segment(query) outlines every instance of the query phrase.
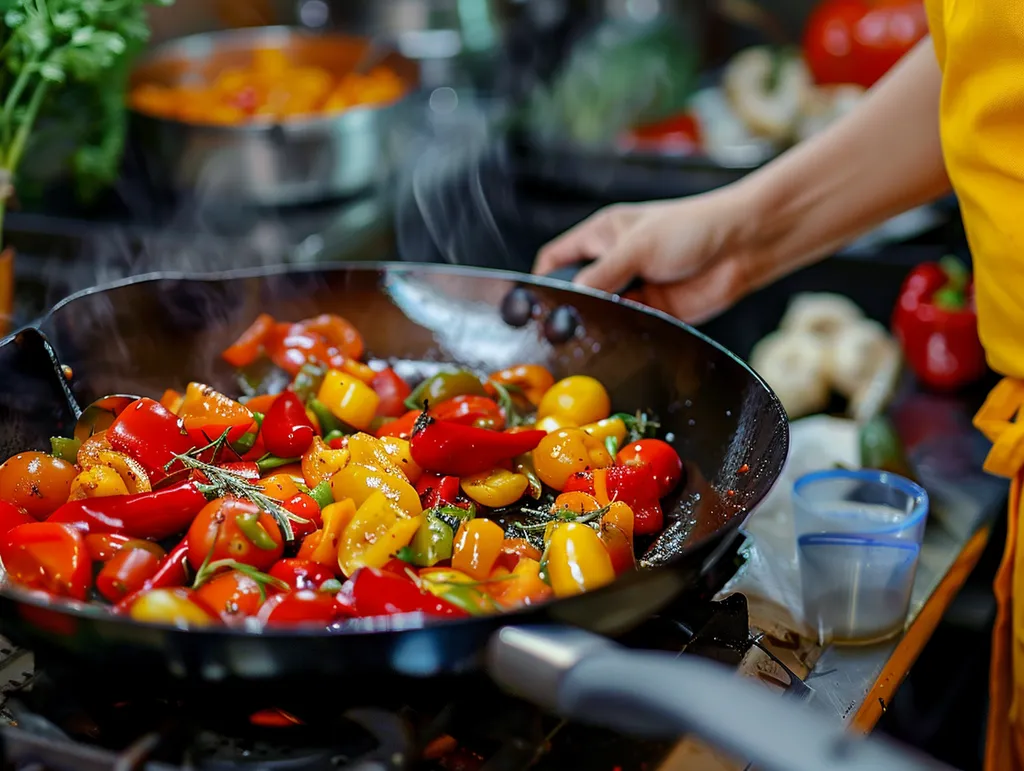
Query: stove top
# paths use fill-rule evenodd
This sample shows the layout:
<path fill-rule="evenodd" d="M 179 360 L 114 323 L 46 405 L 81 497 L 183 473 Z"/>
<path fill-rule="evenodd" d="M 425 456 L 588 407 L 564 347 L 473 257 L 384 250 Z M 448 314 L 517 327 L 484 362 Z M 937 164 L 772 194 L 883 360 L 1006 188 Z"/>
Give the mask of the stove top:
<path fill-rule="evenodd" d="M 306 720 L 279 711 L 225 715 L 197 703 L 154 695 L 128 702 L 116 702 L 102 686 L 84 680 L 70 662 L 37 663 L 31 653 L 0 640 L 0 770 L 5 771 L 265 771 L 516 771 L 585 768 L 597 771 L 655 771 L 671 751 L 673 743 L 631 739 L 605 730 L 564 723 L 528 704 L 502 694 L 483 680 L 464 683 L 439 682 L 434 696 L 417 696 L 418 702 L 369 707 L 344 706 L 344 694 L 317 694 L 315 682 L 295 686 L 311 689 L 310 703 L 316 705 Z M 708 657 L 737 667 L 757 644 L 750 635 L 746 599 L 738 594 L 718 602 L 688 600 L 677 605 L 622 638 L 623 644 Z M 789 683 L 796 687 L 800 680 L 789 674 Z"/>

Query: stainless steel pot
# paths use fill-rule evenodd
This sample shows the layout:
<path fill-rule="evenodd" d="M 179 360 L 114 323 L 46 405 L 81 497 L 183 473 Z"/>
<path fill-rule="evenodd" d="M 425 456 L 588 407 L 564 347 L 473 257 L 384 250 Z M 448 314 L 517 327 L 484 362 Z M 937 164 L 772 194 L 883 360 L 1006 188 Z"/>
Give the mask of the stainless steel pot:
<path fill-rule="evenodd" d="M 224 196 L 260 205 L 294 205 L 356 195 L 387 179 L 397 160 L 390 139 L 405 100 L 388 106 L 354 108 L 339 114 L 277 123 L 256 122 L 240 126 L 198 125 L 132 112 L 132 138 L 142 153 L 148 174 L 156 186 L 216 199 Z M 369 43 L 366 39 L 332 34 L 317 34 L 286 27 L 263 27 L 204 33 L 175 40 L 151 50 L 132 74 L 132 85 L 147 82 L 170 85 L 214 74 L 226 67 L 244 65 L 253 50 L 263 48 L 283 49 L 295 63 L 317 66 L 342 75 L 356 66 Z M 410 94 L 418 84 L 418 68 L 399 53 L 389 53 L 379 62 L 393 69 L 408 85 Z"/>

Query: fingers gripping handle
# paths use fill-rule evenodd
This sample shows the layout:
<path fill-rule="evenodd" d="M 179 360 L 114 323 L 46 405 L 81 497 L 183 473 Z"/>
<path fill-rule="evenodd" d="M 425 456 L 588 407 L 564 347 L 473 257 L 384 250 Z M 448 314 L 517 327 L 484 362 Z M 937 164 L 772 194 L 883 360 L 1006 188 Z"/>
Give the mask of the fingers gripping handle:
<path fill-rule="evenodd" d="M 580 272 L 591 263 L 582 261 L 555 269 L 546 275 L 545 277 L 572 283 Z M 640 278 L 635 278 L 615 293 L 621 295 L 640 289 L 643 283 Z"/>
<path fill-rule="evenodd" d="M 689 731 L 767 771 L 939 771 L 945 767 L 880 739 L 861 737 L 846 731 L 841 725 L 801 703 L 783 699 L 762 686 L 744 680 L 725 667 L 694 656 L 678 657 L 664 653 L 628 651 L 588 632 L 560 628 L 505 628 L 496 635 L 489 648 L 489 671 L 496 681 L 511 692 L 536 702 L 569 719 L 642 735 L 674 737 Z"/>

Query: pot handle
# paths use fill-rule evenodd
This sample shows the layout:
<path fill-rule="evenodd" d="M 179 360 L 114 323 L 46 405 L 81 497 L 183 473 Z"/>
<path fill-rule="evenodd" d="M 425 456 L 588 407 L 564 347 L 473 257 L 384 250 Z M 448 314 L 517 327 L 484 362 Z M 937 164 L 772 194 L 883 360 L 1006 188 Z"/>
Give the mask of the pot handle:
<path fill-rule="evenodd" d="M 939 771 L 949 767 L 882 739 L 857 735 L 801 702 L 782 698 L 763 687 L 745 681 L 729 668 L 696 656 L 678 656 L 670 653 L 628 650 L 592 633 L 565 627 L 505 627 L 495 634 L 488 647 L 488 671 L 501 687 L 571 720 L 604 726 L 626 733 L 669 738 L 690 732 L 766 771 L 877 771 Z"/>

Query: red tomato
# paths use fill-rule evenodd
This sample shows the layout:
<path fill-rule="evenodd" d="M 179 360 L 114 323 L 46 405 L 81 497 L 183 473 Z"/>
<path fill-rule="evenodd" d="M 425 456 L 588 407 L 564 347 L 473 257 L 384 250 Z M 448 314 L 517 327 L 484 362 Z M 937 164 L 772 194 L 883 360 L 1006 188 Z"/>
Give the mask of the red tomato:
<path fill-rule="evenodd" d="M 808 19 L 803 42 L 804 57 L 818 85 L 856 84 L 869 88 L 884 75 L 927 34 L 927 20 L 922 0 L 826 0 L 815 8 Z"/>
<path fill-rule="evenodd" d="M 0 559 L 12 581 L 27 588 L 45 591 L 54 595 L 81 600 L 86 598 L 92 579 L 91 561 L 82 534 L 72 526 L 57 523 L 34 522 L 17 526 L 0 538 Z"/>
<path fill-rule="evenodd" d="M 399 417 L 406 412 L 405 400 L 411 393 L 411 388 L 393 369 L 387 368 L 377 373 L 370 384 L 380 399 L 377 410 L 377 415 L 384 417 Z"/>
<path fill-rule="evenodd" d="M 85 542 L 90 559 L 95 562 L 106 562 L 118 554 L 125 545 L 133 540 L 128 536 L 109 533 L 94 533 L 85 536 Z"/>
<path fill-rule="evenodd" d="M 276 595 L 268 600 L 260 610 L 258 617 L 265 626 L 292 626 L 306 624 L 329 625 L 351 614 L 340 604 L 332 594 L 306 589 Z"/>
<path fill-rule="evenodd" d="M 150 549 L 128 544 L 104 564 L 96 579 L 96 587 L 100 594 L 115 604 L 126 596 L 143 588 L 146 582 L 156 574 L 160 566 L 162 554 L 155 553 Z"/>
<path fill-rule="evenodd" d="M 682 463 L 679 456 L 671 445 L 659 439 L 643 439 L 626 445 L 617 453 L 616 462 L 620 465 L 649 465 L 658 486 L 659 499 L 664 497 L 674 490 L 680 480 L 682 473 Z"/>
<path fill-rule="evenodd" d="M 303 523 L 292 521 L 294 535 L 298 539 L 310 534 L 323 526 L 320 507 L 312 497 L 305 493 L 300 492 L 280 504 L 283 509 L 307 521 Z"/>
<path fill-rule="evenodd" d="M 313 561 L 294 558 L 287 558 L 278 561 L 269 571 L 269 575 L 286 583 L 294 589 L 318 589 L 326 581 L 335 577 L 333 572 Z"/>
<path fill-rule="evenodd" d="M 0 537 L 19 525 L 35 522 L 36 520 L 27 514 L 24 509 L 9 502 L 0 500 Z"/>
<path fill-rule="evenodd" d="M 196 590 L 196 595 L 207 605 L 220 615 L 226 623 L 236 619 L 256 615 L 263 603 L 268 593 L 274 592 L 274 588 L 267 588 L 262 591 L 259 583 L 251 577 L 237 570 L 232 570 L 217 576 Z"/>
<path fill-rule="evenodd" d="M 280 558 L 283 552 L 283 539 L 276 520 L 249 501 L 231 498 L 221 498 L 210 502 L 197 515 L 188 531 L 188 559 L 193 568 L 198 570 L 210 554 L 210 561 L 231 559 L 241 563 L 251 565 L 259 570 L 265 570 Z"/>
<path fill-rule="evenodd" d="M 659 122 L 637 127 L 628 133 L 627 142 L 643 148 L 648 147 L 682 153 L 695 153 L 701 149 L 701 134 L 699 124 L 692 115 L 686 113 L 674 116 Z"/>

